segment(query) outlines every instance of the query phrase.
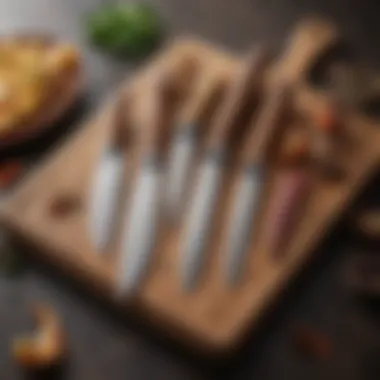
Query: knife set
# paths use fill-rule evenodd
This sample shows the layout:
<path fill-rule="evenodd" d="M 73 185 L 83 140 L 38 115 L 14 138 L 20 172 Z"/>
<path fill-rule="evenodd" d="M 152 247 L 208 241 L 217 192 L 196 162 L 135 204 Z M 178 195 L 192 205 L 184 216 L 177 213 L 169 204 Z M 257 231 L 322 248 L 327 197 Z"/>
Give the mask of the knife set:
<path fill-rule="evenodd" d="M 240 343 L 246 332 L 263 314 L 310 257 L 313 250 L 378 166 L 380 134 L 376 121 L 336 98 L 336 91 L 311 86 L 309 74 L 328 52 L 339 44 L 339 34 L 333 26 L 318 20 L 306 20 L 298 25 L 278 57 L 270 56 L 263 47 L 255 47 L 240 59 L 207 43 L 189 39 L 176 41 L 124 85 L 84 126 L 17 189 L 2 207 L 1 216 L 5 227 L 29 244 L 38 248 L 35 252 L 123 310 L 137 313 L 139 317 L 178 340 L 196 349 L 213 354 L 230 350 Z M 60 216 L 52 213 L 52 204 L 76 198 L 75 206 Z M 344 145 L 342 135 L 350 142 Z M 329 175 L 338 171 L 341 176 Z"/>

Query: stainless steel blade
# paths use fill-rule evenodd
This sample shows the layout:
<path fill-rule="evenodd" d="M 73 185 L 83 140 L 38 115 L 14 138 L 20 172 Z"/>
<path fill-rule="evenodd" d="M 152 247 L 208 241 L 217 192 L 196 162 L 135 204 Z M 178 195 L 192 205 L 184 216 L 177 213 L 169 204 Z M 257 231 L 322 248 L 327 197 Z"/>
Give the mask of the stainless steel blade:
<path fill-rule="evenodd" d="M 252 229 L 259 204 L 260 198 L 260 191 L 262 184 L 262 174 L 259 166 L 253 165 L 245 171 L 241 179 L 235 196 L 232 215 L 230 221 L 227 231 L 226 256 L 226 275 L 227 283 L 231 286 L 236 285 L 242 278 L 243 271 L 247 249 L 249 244 Z"/>
<path fill-rule="evenodd" d="M 181 262 L 181 275 L 184 289 L 191 290 L 195 287 L 204 262 L 206 245 L 210 230 L 221 181 L 223 168 L 222 161 L 223 155 L 218 151 L 207 156 L 199 169 L 197 181 L 193 196 L 190 203 L 190 208 L 186 226 L 183 249 L 181 253 L 182 257 Z"/>
<path fill-rule="evenodd" d="M 156 241 L 159 205 L 159 190 L 160 174 L 159 165 L 157 165 L 158 157 L 152 157 L 146 161 L 138 172 L 135 184 L 128 208 L 124 214 L 121 250 L 122 259 L 120 275 L 117 287 L 117 293 L 122 296 L 135 291 L 137 289 L 147 270 L 150 258 Z"/>
<path fill-rule="evenodd" d="M 116 223 L 116 215 L 119 197 L 123 182 L 124 155 L 117 149 L 110 148 L 105 150 L 100 159 L 95 175 L 91 194 L 90 215 L 90 231 L 92 240 L 96 250 L 101 254 L 104 250 L 109 242 Z"/>
<path fill-rule="evenodd" d="M 176 219 L 183 209 L 183 206 L 185 201 L 186 189 L 189 183 L 189 179 L 192 161 L 194 154 L 196 141 L 195 140 L 195 128 L 191 125 L 182 128 L 175 133 L 173 140 L 172 148 L 169 156 L 168 179 L 166 191 L 168 214 L 172 221 L 176 220 Z"/>

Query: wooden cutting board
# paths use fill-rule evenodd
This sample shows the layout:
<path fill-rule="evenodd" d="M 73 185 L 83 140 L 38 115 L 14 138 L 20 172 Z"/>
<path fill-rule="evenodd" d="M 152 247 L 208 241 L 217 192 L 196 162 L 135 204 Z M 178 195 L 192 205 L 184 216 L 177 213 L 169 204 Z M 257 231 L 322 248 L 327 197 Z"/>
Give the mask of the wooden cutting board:
<path fill-rule="evenodd" d="M 181 226 L 158 242 L 148 277 L 134 299 L 117 300 L 114 296 L 117 271 L 117 254 L 104 257 L 94 252 L 89 235 L 88 209 L 90 188 L 97 161 L 111 128 L 108 121 L 110 107 L 114 101 L 111 96 L 108 102 L 83 124 L 77 133 L 27 178 L 1 208 L 2 222 L 10 231 L 36 248 L 34 252 L 56 266 L 94 292 L 101 295 L 127 312 L 138 313 L 139 317 L 176 340 L 200 352 L 210 354 L 225 353 L 237 347 L 251 327 L 258 323 L 274 300 L 280 296 L 287 284 L 299 271 L 311 256 L 314 249 L 377 168 L 380 156 L 380 129 L 377 122 L 352 110 L 345 110 L 345 119 L 355 147 L 338 154 L 346 173 L 341 181 L 336 182 L 317 177 L 300 222 L 282 260 L 273 260 L 266 252 L 266 235 L 262 233 L 252 246 L 245 280 L 236 290 L 229 290 L 222 281 L 220 253 L 224 225 L 229 216 L 225 214 L 226 203 L 233 192 L 227 178 L 224 195 L 220 202 L 218 216 L 206 266 L 199 289 L 189 294 L 182 292 L 178 274 L 178 249 L 175 243 Z M 338 42 L 338 33 L 332 26 L 316 20 L 307 20 L 295 32 L 300 38 L 291 38 L 289 54 L 274 61 L 267 69 L 268 83 L 281 76 L 295 82 L 297 104 L 303 112 L 313 112 L 328 102 L 328 94 L 312 89 L 306 80 L 310 70 L 326 49 Z M 132 91 L 137 105 L 134 109 L 135 116 L 139 117 L 138 101 L 148 92 L 152 79 L 164 65 L 171 65 L 177 86 L 186 90 L 189 79 L 184 71 L 188 60 L 196 58 L 199 64 L 197 75 L 217 70 L 228 81 L 240 67 L 241 60 L 225 51 L 199 40 L 183 39 L 173 43 L 126 84 Z M 277 170 L 274 166 L 263 202 L 261 224 L 265 223 L 266 206 L 277 180 Z M 185 97 L 183 106 L 192 99 Z"/>

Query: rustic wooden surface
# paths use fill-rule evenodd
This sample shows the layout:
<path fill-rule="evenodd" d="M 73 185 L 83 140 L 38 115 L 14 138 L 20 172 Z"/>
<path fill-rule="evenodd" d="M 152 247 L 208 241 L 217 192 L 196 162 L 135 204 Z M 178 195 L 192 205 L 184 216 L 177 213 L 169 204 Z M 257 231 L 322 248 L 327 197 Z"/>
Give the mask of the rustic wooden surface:
<path fill-rule="evenodd" d="M 352 298 L 343 285 L 340 274 L 346 253 L 356 247 L 352 238 L 346 235 L 342 227 L 320 248 L 321 258 L 318 266 L 297 284 L 265 328 L 239 357 L 237 362 L 232 362 L 221 372 L 189 358 L 161 341 L 154 340 L 134 325 L 123 323 L 92 301 L 76 293 L 67 283 L 37 264 L 22 277 L 14 280 L 1 279 L 0 296 L 1 311 L 0 342 L 0 378 L 21 379 L 21 373 L 9 358 L 8 347 L 9 338 L 16 332 L 22 331 L 30 326 L 27 312 L 28 302 L 36 298 L 48 301 L 60 311 L 65 320 L 73 353 L 63 378 L 75 379 L 136 378 L 190 379 L 222 377 L 240 379 L 256 377 L 266 379 L 288 378 L 299 379 L 307 377 L 313 379 L 376 379 L 380 371 L 378 363 L 380 334 L 378 320 L 378 308 Z M 372 3 L 336 1 L 332 2 L 310 1 L 305 2 L 291 1 L 253 1 L 241 0 L 221 6 L 219 1 L 176 1 L 162 0 L 156 2 L 171 25 L 174 32 L 191 31 L 233 48 L 244 48 L 253 40 L 265 37 L 279 45 L 285 34 L 300 15 L 314 11 L 319 11 L 332 16 L 343 28 L 360 54 L 376 63 L 380 58 L 376 40 L 378 6 Z M 42 0 L 6 2 L 2 0 L 0 4 L 1 31 L 29 27 L 46 28 L 75 41 L 83 42 L 80 24 L 80 12 L 96 2 L 88 1 L 51 1 Z M 335 344 L 334 356 L 329 363 L 318 364 L 300 359 L 291 348 L 289 331 L 296 321 L 306 321 L 329 332 Z M 86 49 L 90 95 L 88 104 L 93 105 L 108 90 L 112 88 L 125 73 L 125 66 Z"/>

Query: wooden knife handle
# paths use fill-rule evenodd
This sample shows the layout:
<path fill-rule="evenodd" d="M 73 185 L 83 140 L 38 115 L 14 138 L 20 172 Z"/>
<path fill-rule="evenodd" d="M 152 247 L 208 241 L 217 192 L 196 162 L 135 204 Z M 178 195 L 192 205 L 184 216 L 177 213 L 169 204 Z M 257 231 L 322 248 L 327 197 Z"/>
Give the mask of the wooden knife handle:
<path fill-rule="evenodd" d="M 178 127 L 182 127 L 183 125 L 196 124 L 199 120 L 203 118 L 213 100 L 222 90 L 224 86 L 224 79 L 221 72 L 217 71 L 215 72 L 207 72 L 199 77 L 194 89 L 191 93 L 191 98 L 180 114 L 178 123 Z"/>
<path fill-rule="evenodd" d="M 141 125 L 137 127 L 141 129 L 140 139 L 139 143 L 144 155 L 153 155 L 161 153 L 164 142 L 168 139 L 169 126 L 170 96 L 171 83 L 169 73 L 163 70 L 154 80 L 151 86 L 151 89 L 144 98 L 140 110 L 141 114 L 140 121 Z"/>
<path fill-rule="evenodd" d="M 131 93 L 123 89 L 117 96 L 111 110 L 110 127 L 112 130 L 110 134 L 110 139 L 112 144 L 121 148 L 124 148 L 127 144 L 131 143 L 133 132 L 133 123 L 131 117 L 131 107 L 132 97 Z"/>
<path fill-rule="evenodd" d="M 284 83 L 270 89 L 264 104 L 262 108 L 259 112 L 258 119 L 254 118 L 254 122 L 251 124 L 248 137 L 243 147 L 243 163 L 249 165 L 253 163 L 259 163 L 267 158 L 270 149 L 273 144 L 275 139 L 281 137 L 280 135 L 286 127 L 286 114 L 290 101 L 290 89 L 288 85 Z"/>
<path fill-rule="evenodd" d="M 231 128 L 233 127 L 239 115 L 251 94 L 253 89 L 257 90 L 258 84 L 262 81 L 265 68 L 267 61 L 267 57 L 262 48 L 255 48 L 249 55 L 243 67 L 230 87 L 227 91 L 226 97 L 220 106 L 220 109 L 216 116 L 215 122 L 211 126 L 209 135 L 206 141 L 207 148 L 211 149 L 216 149 L 223 145 Z"/>
<path fill-rule="evenodd" d="M 290 35 L 290 39 L 278 64 L 274 69 L 274 81 L 280 77 L 285 78 L 291 82 L 303 82 L 306 80 L 305 76 L 310 69 L 327 50 L 335 45 L 339 43 L 339 35 L 337 30 L 330 24 L 317 19 L 308 19 L 298 25 L 294 32 Z"/>

